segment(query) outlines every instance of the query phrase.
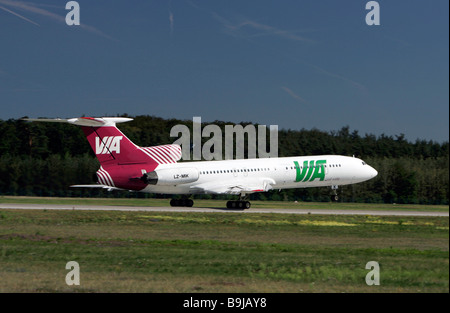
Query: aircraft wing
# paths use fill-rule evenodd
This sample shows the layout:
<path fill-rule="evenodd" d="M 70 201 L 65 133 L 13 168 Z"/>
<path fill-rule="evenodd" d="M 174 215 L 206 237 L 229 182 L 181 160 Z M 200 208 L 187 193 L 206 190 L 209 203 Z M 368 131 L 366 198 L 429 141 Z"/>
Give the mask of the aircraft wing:
<path fill-rule="evenodd" d="M 247 194 L 257 192 L 265 192 L 273 189 L 272 185 L 276 183 L 271 179 L 259 179 L 255 180 L 249 180 L 242 183 L 238 183 L 234 181 L 228 181 L 221 183 L 206 183 L 192 186 L 190 190 L 194 193 L 217 194 L 227 194 L 238 195 L 243 193 Z"/>

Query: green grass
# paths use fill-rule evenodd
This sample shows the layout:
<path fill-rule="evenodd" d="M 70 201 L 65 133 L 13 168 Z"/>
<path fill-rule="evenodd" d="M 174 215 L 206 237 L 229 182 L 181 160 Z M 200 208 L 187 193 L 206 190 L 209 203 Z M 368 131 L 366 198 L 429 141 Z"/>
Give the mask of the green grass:
<path fill-rule="evenodd" d="M 263 214 L 187 213 L 98 211 L 8 210 L 0 210 L 0 292 L 262 292 L 449 292 L 449 217 L 396 217 Z M 70 260 L 80 263 L 81 286 L 65 285 L 66 265 Z M 369 286 L 365 285 L 366 265 L 369 261 L 379 261 L 381 286 Z"/>

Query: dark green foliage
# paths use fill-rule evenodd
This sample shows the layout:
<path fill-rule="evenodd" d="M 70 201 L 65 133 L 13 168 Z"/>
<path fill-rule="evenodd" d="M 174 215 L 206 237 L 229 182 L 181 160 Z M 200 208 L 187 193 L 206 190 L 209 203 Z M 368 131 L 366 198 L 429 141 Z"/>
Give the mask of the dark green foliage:
<path fill-rule="evenodd" d="M 360 157 L 380 172 L 376 178 L 364 183 L 340 187 L 338 192 L 342 201 L 367 202 L 444 204 L 449 204 L 449 142 L 440 143 L 418 139 L 413 143 L 406 140 L 404 134 L 394 136 L 366 134 L 362 137 L 356 130 L 351 132 L 348 125 L 337 131 L 325 132 L 317 129 L 307 130 L 278 130 L 279 157 L 302 155 L 334 154 Z M 82 190 L 68 188 L 72 184 L 87 184 L 95 182 L 95 173 L 99 165 L 80 128 L 62 123 L 31 123 L 20 120 L 0 121 L 0 194 L 7 195 L 68 196 L 114 196 L 127 197 L 126 193 L 106 193 L 101 190 Z M 192 120 L 164 119 L 152 116 L 136 116 L 132 122 L 118 125 L 128 138 L 140 146 L 150 146 L 170 143 L 179 138 L 170 138 L 170 131 L 173 126 L 183 124 L 190 128 L 192 141 Z M 326 188 L 310 188 L 279 191 L 251 195 L 251 199 L 318 201 L 329 201 L 330 190 Z M 225 136 L 225 126 L 234 123 L 214 121 L 222 129 L 223 143 Z M 204 137 L 203 144 L 211 138 Z M 250 123 L 242 122 L 243 127 Z"/>

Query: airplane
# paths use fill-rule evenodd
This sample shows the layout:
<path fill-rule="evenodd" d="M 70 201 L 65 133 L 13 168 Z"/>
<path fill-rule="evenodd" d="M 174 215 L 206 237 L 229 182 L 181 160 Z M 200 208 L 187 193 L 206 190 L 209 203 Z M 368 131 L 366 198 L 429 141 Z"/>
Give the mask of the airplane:
<path fill-rule="evenodd" d="M 117 128 L 115 124 L 131 121 L 131 118 L 119 117 L 81 117 L 68 119 L 35 119 L 27 118 L 23 120 L 45 122 L 60 122 L 81 126 L 84 133 L 100 164 L 100 168 L 96 173 L 99 182 L 94 185 L 74 185 L 70 187 L 90 187 L 164 194 L 180 194 L 185 196 L 180 199 L 172 199 L 169 205 L 192 207 L 194 203 L 188 196 L 198 194 L 221 194 L 238 195 L 240 200 L 231 200 L 226 203 L 227 208 L 248 209 L 251 205 L 247 199 L 249 194 L 277 189 L 320 187 L 332 187 L 331 201 L 338 201 L 337 190 L 339 186 L 364 182 L 377 176 L 378 172 L 359 158 L 336 155 L 326 155 L 249 159 L 179 162 L 182 156 L 181 147 L 175 144 L 171 144 L 148 147 L 137 146 Z"/>

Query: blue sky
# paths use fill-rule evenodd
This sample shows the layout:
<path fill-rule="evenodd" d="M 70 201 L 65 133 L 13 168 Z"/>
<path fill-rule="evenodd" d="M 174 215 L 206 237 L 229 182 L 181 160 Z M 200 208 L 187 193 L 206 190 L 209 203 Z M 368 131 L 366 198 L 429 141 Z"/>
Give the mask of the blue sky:
<path fill-rule="evenodd" d="M 449 4 L 448 0 L 420 1 L 379 1 L 381 26 L 368 26 L 365 21 L 367 1 L 354 0 L 208 1 L 193 0 L 153 1 L 133 0 L 129 1 L 79 0 L 81 26 L 68 26 L 65 22 L 67 1 L 24 1 L 0 0 L 0 119 L 31 117 L 65 117 L 114 115 L 123 113 L 192 120 L 193 116 L 201 116 L 204 123 L 216 120 L 235 122 L 248 121 L 288 129 L 317 128 L 324 131 L 337 130 L 346 125 L 360 133 L 395 135 L 403 133 L 408 140 L 424 139 L 442 142 L 449 140 Z"/>

